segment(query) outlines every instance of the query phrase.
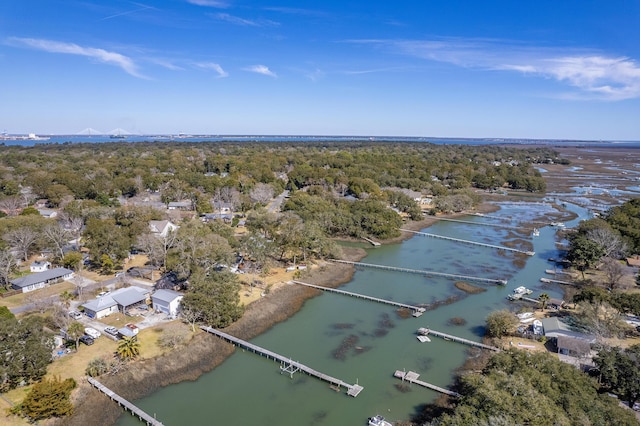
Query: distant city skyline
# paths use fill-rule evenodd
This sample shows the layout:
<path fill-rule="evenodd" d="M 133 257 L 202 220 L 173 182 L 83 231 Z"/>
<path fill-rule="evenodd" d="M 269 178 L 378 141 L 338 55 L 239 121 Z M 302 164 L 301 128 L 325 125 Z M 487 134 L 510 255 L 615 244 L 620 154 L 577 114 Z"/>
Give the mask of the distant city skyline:
<path fill-rule="evenodd" d="M 12 134 L 77 134 L 89 128 L 107 133 L 156 134 L 408 136 L 418 137 L 599 140 L 640 140 L 640 44 L 640 2 L 628 0 L 586 2 L 577 0 L 525 2 L 501 1 L 390 1 L 348 2 L 332 0 L 315 3 L 218 0 L 159 0 L 148 4 L 130 1 L 52 0 L 11 0 L 0 2 L 0 130 Z"/>

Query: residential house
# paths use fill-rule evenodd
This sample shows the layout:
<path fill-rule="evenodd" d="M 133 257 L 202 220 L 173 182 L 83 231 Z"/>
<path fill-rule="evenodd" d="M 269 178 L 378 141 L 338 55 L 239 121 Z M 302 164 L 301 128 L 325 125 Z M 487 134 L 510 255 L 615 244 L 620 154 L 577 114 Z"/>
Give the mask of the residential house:
<path fill-rule="evenodd" d="M 184 296 L 180 293 L 172 290 L 165 289 L 161 289 L 153 293 L 151 297 L 153 309 L 157 312 L 162 312 L 174 317 L 177 315 L 179 307 L 181 301 Z"/>
<path fill-rule="evenodd" d="M 591 346 L 589 342 L 585 340 L 567 336 L 558 336 L 556 344 L 557 348 L 559 354 L 571 356 L 578 358 L 586 357 L 590 354 L 591 350 Z"/>
<path fill-rule="evenodd" d="M 47 270 L 51 268 L 51 263 L 47 261 L 34 261 L 30 266 L 30 271 L 33 273 L 42 272 Z"/>
<path fill-rule="evenodd" d="M 188 211 L 192 210 L 193 203 L 190 201 L 179 201 L 177 202 L 169 202 L 167 206 L 169 210 L 183 210 Z"/>
<path fill-rule="evenodd" d="M 550 339 L 557 338 L 561 336 L 581 339 L 590 343 L 595 343 L 595 337 L 576 330 L 572 328 L 567 324 L 561 321 L 556 317 L 551 317 L 542 319 L 542 324 L 545 336 Z"/>
<path fill-rule="evenodd" d="M 60 280 L 67 280 L 73 277 L 73 271 L 65 268 L 53 268 L 55 269 L 50 269 L 18 278 L 10 281 L 13 289 L 20 290 L 25 293 L 49 286 L 50 284 L 58 282 Z"/>
<path fill-rule="evenodd" d="M 153 220 L 149 222 L 149 227 L 152 234 L 157 236 L 160 238 L 166 238 L 169 233 L 176 230 L 180 227 L 174 224 L 170 221 L 166 220 Z"/>
<path fill-rule="evenodd" d="M 91 318 L 98 319 L 109 315 L 116 312 L 126 313 L 130 309 L 134 307 L 146 304 L 151 290 L 135 286 L 130 287 L 123 288 L 113 291 L 107 295 L 92 300 L 81 305 L 84 309 L 85 314 Z"/>
<path fill-rule="evenodd" d="M 49 209 L 38 209 L 38 211 L 42 217 L 47 218 L 52 218 L 50 219 L 57 217 L 58 213 L 57 211 Z"/>

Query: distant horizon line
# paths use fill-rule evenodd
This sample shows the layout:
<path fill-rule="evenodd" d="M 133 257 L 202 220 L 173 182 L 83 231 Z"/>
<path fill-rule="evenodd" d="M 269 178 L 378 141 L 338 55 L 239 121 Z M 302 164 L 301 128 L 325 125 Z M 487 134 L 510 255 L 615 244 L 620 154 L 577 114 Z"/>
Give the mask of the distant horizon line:
<path fill-rule="evenodd" d="M 538 138 L 516 137 L 486 137 L 440 136 L 410 136 L 388 135 L 343 135 L 301 134 L 225 134 L 203 133 L 134 133 L 126 131 L 123 129 L 116 129 L 122 132 L 110 131 L 111 132 L 88 133 L 10 133 L 4 132 L 0 133 L 0 140 L 7 137 L 27 137 L 31 135 L 39 136 L 62 137 L 106 137 L 116 135 L 126 137 L 173 137 L 186 138 L 209 137 L 223 138 L 227 137 L 232 138 L 334 138 L 383 139 L 414 139 L 457 140 L 500 141 L 519 141 L 576 142 L 594 142 L 598 143 L 607 142 L 611 143 L 622 142 L 640 142 L 640 140 L 622 139 L 582 139 L 560 138 Z"/>

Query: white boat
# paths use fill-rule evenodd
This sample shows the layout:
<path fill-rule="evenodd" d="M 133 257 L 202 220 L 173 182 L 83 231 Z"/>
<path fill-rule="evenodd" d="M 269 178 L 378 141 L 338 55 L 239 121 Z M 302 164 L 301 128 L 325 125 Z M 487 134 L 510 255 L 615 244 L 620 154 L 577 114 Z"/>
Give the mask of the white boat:
<path fill-rule="evenodd" d="M 424 343 L 425 342 L 431 342 L 431 340 L 428 336 L 420 335 L 416 337 L 420 342 Z"/>
<path fill-rule="evenodd" d="M 519 295 L 523 295 L 532 294 L 533 291 L 528 289 L 527 288 L 523 286 L 519 286 L 513 290 L 513 293 Z"/>
<path fill-rule="evenodd" d="M 533 323 L 533 334 L 536 335 L 542 335 L 543 333 L 543 326 L 541 321 L 536 319 Z"/>
<path fill-rule="evenodd" d="M 534 316 L 534 313 L 532 312 L 525 312 L 515 315 L 521 320 L 523 320 Z"/>
<path fill-rule="evenodd" d="M 538 228 L 534 228 L 533 232 L 532 233 L 533 236 L 535 237 L 540 235 L 539 229 Z"/>
<path fill-rule="evenodd" d="M 384 418 L 384 417 L 380 415 L 375 415 L 377 416 L 371 417 L 368 420 L 368 425 L 373 426 L 393 426 L 392 423 L 387 422 Z"/>
<path fill-rule="evenodd" d="M 552 222 L 549 224 L 553 227 L 564 228 L 565 226 L 566 225 L 562 222 Z"/>

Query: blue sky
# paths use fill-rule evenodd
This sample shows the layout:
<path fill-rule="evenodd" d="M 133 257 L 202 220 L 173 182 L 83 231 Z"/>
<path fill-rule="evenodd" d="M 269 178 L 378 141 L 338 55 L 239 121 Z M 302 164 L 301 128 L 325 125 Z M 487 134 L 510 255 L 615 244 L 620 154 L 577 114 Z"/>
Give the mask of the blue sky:
<path fill-rule="evenodd" d="M 539 0 L 535 1 L 418 0 L 318 1 L 163 0 L 144 2 L 113 0 L 1 0 L 0 9 L 0 129 L 10 133 L 75 134 L 88 127 L 106 132 L 119 127 L 133 133 L 343 135 L 640 140 L 640 1 Z"/>

